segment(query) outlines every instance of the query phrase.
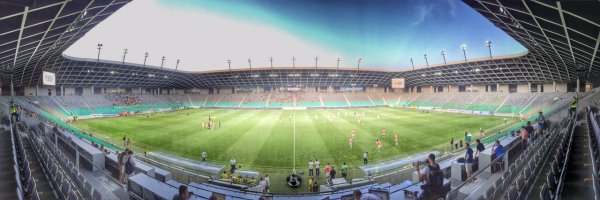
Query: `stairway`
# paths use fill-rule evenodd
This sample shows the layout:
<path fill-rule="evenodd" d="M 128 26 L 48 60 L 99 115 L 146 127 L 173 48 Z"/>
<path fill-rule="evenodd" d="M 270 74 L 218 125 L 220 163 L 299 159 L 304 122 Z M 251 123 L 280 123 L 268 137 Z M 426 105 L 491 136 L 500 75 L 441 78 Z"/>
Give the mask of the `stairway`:
<path fill-rule="evenodd" d="M 571 152 L 569 155 L 564 182 L 561 198 L 566 200 L 571 199 L 575 200 L 584 199 L 594 199 L 594 186 L 592 181 L 586 181 L 592 178 L 593 170 L 592 161 L 589 155 L 589 144 L 587 120 L 583 119 L 581 124 L 574 129 L 573 142 Z"/>
<path fill-rule="evenodd" d="M 42 199 L 55 199 L 57 198 L 54 193 L 49 182 L 48 181 L 47 177 L 42 169 L 42 165 L 37 158 L 28 138 L 23 138 L 23 147 L 28 160 L 32 176 L 36 184 L 37 192 L 41 200 Z"/>
<path fill-rule="evenodd" d="M 0 199 L 17 199 L 17 192 L 16 194 L 17 183 L 15 177 L 15 173 L 13 167 L 14 164 L 13 159 L 12 145 L 11 140 L 10 131 L 4 130 L 3 127 L 0 133 Z"/>

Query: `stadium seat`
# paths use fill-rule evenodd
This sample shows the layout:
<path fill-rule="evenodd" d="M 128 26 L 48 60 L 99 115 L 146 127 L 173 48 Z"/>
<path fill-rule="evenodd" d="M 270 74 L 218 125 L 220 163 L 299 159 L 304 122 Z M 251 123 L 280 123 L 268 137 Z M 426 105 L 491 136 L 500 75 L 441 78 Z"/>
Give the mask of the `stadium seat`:
<path fill-rule="evenodd" d="M 493 186 L 492 186 L 488 188 L 486 192 L 486 199 L 493 199 L 493 195 L 495 191 L 496 188 Z"/>
<path fill-rule="evenodd" d="M 549 200 L 551 199 L 549 194 L 548 187 L 547 183 L 544 183 L 542 187 L 541 185 L 540 195 L 540 199 L 543 200 Z"/>
<path fill-rule="evenodd" d="M 66 200 L 78 200 L 78 198 L 76 194 L 72 191 L 70 192 L 66 195 Z"/>
<path fill-rule="evenodd" d="M 90 182 L 85 182 L 84 185 L 84 189 L 85 195 L 83 196 L 88 196 L 92 197 L 93 195 L 94 190 L 93 187 Z"/>
<path fill-rule="evenodd" d="M 69 182 L 65 181 L 63 185 L 62 183 L 61 189 L 60 189 L 63 194 L 66 195 L 69 193 L 71 188 Z"/>
<path fill-rule="evenodd" d="M 508 191 L 507 195 L 508 199 L 509 200 L 517 200 L 518 196 L 518 191 L 514 188 L 516 187 L 511 187 Z"/>
<path fill-rule="evenodd" d="M 96 190 L 95 189 L 92 196 L 92 200 L 102 200 L 102 196 L 100 192 Z"/>
<path fill-rule="evenodd" d="M 503 178 L 502 177 L 498 178 L 495 182 L 494 188 L 495 187 L 496 188 L 500 188 L 500 186 L 501 186 L 503 182 Z"/>

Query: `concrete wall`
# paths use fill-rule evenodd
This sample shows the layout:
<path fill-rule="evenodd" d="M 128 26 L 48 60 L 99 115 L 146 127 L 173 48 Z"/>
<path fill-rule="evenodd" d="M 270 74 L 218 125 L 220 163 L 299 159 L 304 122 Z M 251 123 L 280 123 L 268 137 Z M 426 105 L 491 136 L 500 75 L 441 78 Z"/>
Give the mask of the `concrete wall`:
<path fill-rule="evenodd" d="M 232 92 L 231 88 L 219 88 L 219 94 L 231 94 Z"/>
<path fill-rule="evenodd" d="M 385 88 L 381 87 L 367 87 L 366 90 L 367 93 L 370 93 L 381 94 L 385 93 Z"/>
<path fill-rule="evenodd" d="M 75 95 L 75 88 L 65 87 L 64 90 L 64 94 L 62 95 Z"/>
<path fill-rule="evenodd" d="M 421 93 L 434 93 L 434 88 L 430 86 L 422 86 L 421 89 Z"/>
<path fill-rule="evenodd" d="M 459 92 L 459 87 L 454 85 L 450 86 L 449 87 L 450 87 L 448 91 L 448 89 L 444 91 L 451 92 Z M 446 88 L 448 88 L 448 87 L 447 85 Z"/>
<path fill-rule="evenodd" d="M 517 93 L 530 93 L 530 89 L 528 84 L 521 84 L 517 85 Z"/>
<path fill-rule="evenodd" d="M 86 95 L 92 95 L 93 93 L 92 88 L 83 88 L 83 94 Z"/>

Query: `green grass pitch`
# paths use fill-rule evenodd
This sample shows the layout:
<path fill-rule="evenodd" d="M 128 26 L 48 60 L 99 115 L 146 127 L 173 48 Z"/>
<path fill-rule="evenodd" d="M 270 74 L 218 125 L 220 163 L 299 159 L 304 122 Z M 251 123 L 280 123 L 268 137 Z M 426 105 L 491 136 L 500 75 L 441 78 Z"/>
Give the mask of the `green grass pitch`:
<path fill-rule="evenodd" d="M 142 115 L 123 117 L 82 120 L 75 122 L 76 126 L 101 138 L 122 145 L 122 136 L 132 137 L 133 145 L 140 149 L 146 148 L 152 151 L 163 151 L 199 159 L 202 151 L 207 150 L 209 162 L 226 163 L 234 156 L 239 164 L 255 168 L 269 168 L 290 169 L 293 165 L 294 122 L 289 117 L 294 115 L 294 111 L 270 110 L 233 110 L 193 109 L 162 114 Z M 301 169 L 306 168 L 309 159 L 319 159 L 323 166 L 327 163 L 338 165 L 345 162 L 355 166 L 362 162 L 362 153 L 368 150 L 370 161 L 385 160 L 424 151 L 438 150 L 444 152 L 448 146 L 450 137 L 464 139 L 464 131 L 469 131 L 478 139 L 479 128 L 486 130 L 496 130 L 504 126 L 503 118 L 437 112 L 428 114 L 417 110 L 396 108 L 370 108 L 368 109 L 347 109 L 309 110 L 295 111 L 296 120 L 295 124 L 296 166 Z M 209 115 L 215 115 L 217 122 L 221 122 L 222 126 L 211 130 L 202 128 L 202 122 L 207 121 Z M 357 133 L 351 150 L 348 143 L 353 128 Z M 377 152 L 375 143 L 378 138 L 383 142 L 382 152 Z M 394 133 L 399 135 L 399 146 L 394 146 Z M 386 138 L 381 136 L 381 128 L 387 128 Z M 359 124 L 358 119 L 364 112 L 363 123 Z"/>

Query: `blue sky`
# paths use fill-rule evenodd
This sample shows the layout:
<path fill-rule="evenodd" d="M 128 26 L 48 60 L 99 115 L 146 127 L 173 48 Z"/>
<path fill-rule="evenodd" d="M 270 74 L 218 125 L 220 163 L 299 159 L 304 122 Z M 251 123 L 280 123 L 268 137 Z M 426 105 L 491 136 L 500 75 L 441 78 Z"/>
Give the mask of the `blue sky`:
<path fill-rule="evenodd" d="M 443 63 L 440 51 L 445 49 L 447 62 L 463 60 L 460 45 L 467 44 L 467 58 L 488 57 L 488 51 L 484 44 L 486 40 L 492 41 L 492 55 L 521 54 L 527 50 L 471 8 L 458 0 L 301 0 L 180 0 L 176 1 L 162 0 L 135 0 L 100 24 L 65 52 L 67 55 L 91 58 L 97 57 L 96 43 L 103 43 L 102 59 L 121 61 L 124 49 L 128 48 L 127 62 L 142 63 L 144 52 L 149 52 L 148 65 L 160 66 L 162 56 L 166 56 L 165 67 L 174 68 L 177 59 L 181 60 L 179 69 L 191 71 L 203 71 L 228 68 L 227 59 L 231 60 L 232 68 L 248 68 L 250 57 L 252 67 L 269 67 L 271 56 L 275 67 L 292 67 L 292 57 L 296 57 L 296 66 L 315 67 L 315 57 L 319 57 L 317 66 L 336 66 L 337 57 L 341 58 L 340 67 L 356 67 L 356 59 L 362 58 L 361 68 L 392 69 L 411 69 L 410 57 L 414 58 L 415 66 L 425 66 L 424 54 L 428 54 L 429 65 Z"/>

